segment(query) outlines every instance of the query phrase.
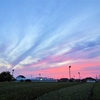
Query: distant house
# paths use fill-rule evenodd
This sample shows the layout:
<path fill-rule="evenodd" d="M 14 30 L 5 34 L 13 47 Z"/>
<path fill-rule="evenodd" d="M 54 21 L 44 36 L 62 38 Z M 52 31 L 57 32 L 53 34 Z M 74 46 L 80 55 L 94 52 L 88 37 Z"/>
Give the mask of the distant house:
<path fill-rule="evenodd" d="M 37 77 L 31 80 L 33 81 L 37 81 L 48 82 L 56 82 L 56 80 L 52 78 L 42 77 Z"/>
<path fill-rule="evenodd" d="M 96 80 L 95 79 L 91 77 L 88 77 L 84 79 L 86 82 L 96 82 Z"/>
<path fill-rule="evenodd" d="M 20 75 L 16 77 L 16 80 L 19 81 L 25 81 L 26 80 L 25 76 L 21 75 Z"/>

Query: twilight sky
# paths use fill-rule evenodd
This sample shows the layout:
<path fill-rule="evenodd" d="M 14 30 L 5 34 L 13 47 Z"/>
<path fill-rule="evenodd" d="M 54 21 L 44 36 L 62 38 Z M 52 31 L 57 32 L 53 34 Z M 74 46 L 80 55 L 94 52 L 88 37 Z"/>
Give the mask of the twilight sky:
<path fill-rule="evenodd" d="M 26 76 L 27 78 L 34 77 L 39 76 L 39 74 L 44 77 L 51 77 L 55 78 L 68 77 L 69 79 L 68 66 L 71 66 L 71 76 L 77 78 L 79 77 L 78 72 L 80 72 L 81 78 L 84 78 L 88 76 L 95 77 L 100 75 L 100 0 L 0 0 L 0 72 L 5 71 L 9 71 L 11 72 L 13 68 L 15 70 L 14 74 L 14 78 L 15 77 L 21 74 L 22 75 Z"/>

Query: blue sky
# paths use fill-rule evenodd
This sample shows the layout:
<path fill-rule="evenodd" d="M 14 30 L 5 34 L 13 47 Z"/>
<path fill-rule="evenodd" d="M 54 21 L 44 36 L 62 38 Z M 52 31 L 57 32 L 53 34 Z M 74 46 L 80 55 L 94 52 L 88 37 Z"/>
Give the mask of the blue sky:
<path fill-rule="evenodd" d="M 99 74 L 100 74 L 98 70 L 99 69 L 100 69 L 100 37 L 100 1 L 98 0 L 0 0 L 0 72 L 7 70 L 12 71 L 10 70 L 15 69 L 15 76 L 20 75 L 18 74 L 23 74 L 28 77 L 32 74 L 33 76 L 37 76 L 40 72 L 41 73 L 45 76 L 56 77 L 63 77 L 61 76 L 67 77 L 65 66 L 68 67 L 66 66 L 72 65 L 73 67 L 73 74 L 77 74 L 77 71 L 81 71 L 83 74 L 83 78 L 86 75 L 94 77 Z M 64 70 L 60 72 L 60 69 L 64 69 Z M 95 72 L 92 70 L 91 69 L 95 69 Z M 89 71 L 86 73 L 84 72 Z"/>

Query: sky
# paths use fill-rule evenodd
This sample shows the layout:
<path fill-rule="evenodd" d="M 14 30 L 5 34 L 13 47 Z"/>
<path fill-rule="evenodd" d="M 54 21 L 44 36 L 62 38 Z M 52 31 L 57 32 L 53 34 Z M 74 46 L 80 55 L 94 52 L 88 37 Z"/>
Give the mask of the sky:
<path fill-rule="evenodd" d="M 0 0 L 0 72 L 5 71 L 9 71 L 12 73 L 13 68 L 14 70 L 14 77 L 18 76 L 19 75 L 23 75 L 28 78 L 34 77 L 38 77 L 40 73 L 42 77 L 56 78 L 60 78 L 65 77 L 69 78 L 69 66 L 71 66 L 70 71 L 71 69 L 71 77 L 75 78 L 79 78 L 79 76 L 78 72 L 80 72 L 80 74 L 81 78 L 90 77 L 99 77 L 100 75 L 100 0 Z"/>

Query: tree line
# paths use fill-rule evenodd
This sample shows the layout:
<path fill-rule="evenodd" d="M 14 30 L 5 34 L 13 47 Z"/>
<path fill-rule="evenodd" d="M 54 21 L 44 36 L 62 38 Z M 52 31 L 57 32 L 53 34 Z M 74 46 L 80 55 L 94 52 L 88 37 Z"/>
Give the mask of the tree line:
<path fill-rule="evenodd" d="M 14 78 L 10 73 L 9 71 L 4 71 L 0 73 L 0 82 L 3 82 L 8 81 L 9 82 L 13 80 Z"/>

